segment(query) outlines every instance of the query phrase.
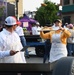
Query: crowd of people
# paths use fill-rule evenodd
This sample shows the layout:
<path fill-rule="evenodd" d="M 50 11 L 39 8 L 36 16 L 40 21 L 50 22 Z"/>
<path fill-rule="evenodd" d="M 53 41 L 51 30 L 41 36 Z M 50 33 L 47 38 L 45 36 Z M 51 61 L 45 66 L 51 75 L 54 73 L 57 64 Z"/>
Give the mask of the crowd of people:
<path fill-rule="evenodd" d="M 65 23 L 64 27 L 62 27 L 62 21 L 58 19 L 54 21 L 54 25 L 50 27 L 49 26 L 45 28 L 47 29 L 48 27 L 50 30 L 48 32 L 44 33 L 44 27 L 42 28 L 40 28 L 40 25 L 37 21 L 36 26 L 35 24 L 32 28 L 32 35 L 41 35 L 39 36 L 43 39 L 45 39 L 45 51 L 43 61 L 44 64 L 46 61 L 46 59 L 49 59 L 49 63 L 51 64 L 50 68 L 52 71 L 56 63 L 60 58 L 74 55 L 74 28 L 73 24 L 71 24 Z M 5 20 L 5 24 L 4 27 L 0 33 L 0 63 L 26 63 L 26 58 L 25 60 L 24 52 L 19 50 L 23 49 L 22 48 L 26 46 L 26 40 L 24 36 L 24 33 L 22 27 L 20 27 L 21 22 L 19 22 L 16 18 L 12 16 L 8 16 Z M 29 53 L 27 49 L 25 51 L 25 55 L 29 57 Z"/>
<path fill-rule="evenodd" d="M 71 35 L 71 33 L 67 30 L 62 27 L 62 22 L 60 20 L 56 20 L 55 23 L 55 25 L 53 26 L 51 31 L 47 33 L 44 33 L 42 30 L 40 33 L 41 38 L 46 39 L 50 39 L 51 43 L 52 43 L 50 51 L 49 60 L 50 65 L 51 63 L 50 69 L 52 70 L 57 61 L 58 60 L 63 57 L 67 57 L 67 47 L 66 49 L 67 37 L 68 39 Z"/>
<path fill-rule="evenodd" d="M 74 56 L 74 25 L 72 24 L 70 24 L 66 23 L 65 26 L 66 24 L 65 28 L 69 31 L 70 31 L 71 35 L 67 40 L 67 44 L 68 56 Z"/>
<path fill-rule="evenodd" d="M 63 33 L 63 32 L 59 30 L 65 29 L 63 31 L 65 30 L 71 33 L 71 35 L 69 37 L 65 36 L 64 35 L 64 39 L 60 38 L 63 39 L 61 41 L 66 44 L 67 45 L 65 45 L 67 49 L 67 53 L 64 53 L 68 56 L 73 56 L 74 54 L 74 28 L 73 24 L 71 24 L 65 23 L 64 27 L 62 27 L 62 21 L 58 19 L 54 21 L 54 25 L 43 26 L 45 27 L 41 28 L 40 28 L 40 24 L 36 25 L 35 24 L 32 28 L 32 34 L 35 35 L 40 35 L 41 36 L 40 32 L 38 32 L 38 30 L 39 28 L 39 30 L 44 29 L 42 30 L 46 29 L 45 30 L 49 28 L 52 33 L 51 34 L 55 33 L 56 30 L 57 34 L 59 31 L 60 35 L 59 35 L 60 37 Z M 51 44 L 52 46 L 52 41 L 51 40 L 53 39 L 48 38 L 40 37 L 45 40 L 45 50 L 43 62 L 44 64 L 48 58 L 49 60 L 50 54 L 50 49 L 52 48 Z M 57 35 L 56 35 L 57 37 L 59 36 Z M 63 34 L 66 35 L 68 34 Z M 37 30 L 37 26 L 38 28 Z"/>
<path fill-rule="evenodd" d="M 40 30 L 40 35 L 42 39 L 44 39 L 48 40 L 49 39 L 50 40 L 49 44 L 51 44 L 51 48 L 48 48 L 49 52 L 47 55 L 48 56 L 49 54 L 49 57 L 46 58 L 49 58 L 49 62 L 51 65 L 50 64 L 50 68 L 52 71 L 54 67 L 58 60 L 63 57 L 72 56 L 74 55 L 74 25 L 72 24 L 65 23 L 64 27 L 62 27 L 62 21 L 58 19 L 56 20 L 55 21 L 53 27 L 52 25 L 50 31 L 46 33 L 43 32 L 44 28 L 41 32 Z M 45 53 L 46 52 L 44 56 L 46 56 L 47 51 L 48 52 L 46 48 L 45 51 L 46 49 Z M 45 61 L 47 60 L 43 61 L 43 63 L 47 62 Z M 44 58 L 45 60 L 45 57 Z"/>

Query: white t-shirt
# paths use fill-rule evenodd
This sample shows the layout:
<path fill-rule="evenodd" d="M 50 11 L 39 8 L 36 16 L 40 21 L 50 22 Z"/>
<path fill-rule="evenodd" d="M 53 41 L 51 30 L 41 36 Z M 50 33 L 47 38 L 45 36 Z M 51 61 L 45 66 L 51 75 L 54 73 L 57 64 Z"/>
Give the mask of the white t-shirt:
<path fill-rule="evenodd" d="M 41 29 L 42 28 L 35 26 L 33 27 L 32 28 L 32 35 L 40 35 L 39 29 L 40 31 Z"/>
<path fill-rule="evenodd" d="M 32 35 L 36 35 L 36 26 L 35 26 L 33 27 L 32 28 Z"/>
<path fill-rule="evenodd" d="M 68 29 L 65 25 L 64 27 L 67 31 L 69 28 Z"/>
<path fill-rule="evenodd" d="M 19 26 L 17 26 L 16 30 L 15 30 L 18 35 L 20 36 L 24 36 L 23 28 Z"/>

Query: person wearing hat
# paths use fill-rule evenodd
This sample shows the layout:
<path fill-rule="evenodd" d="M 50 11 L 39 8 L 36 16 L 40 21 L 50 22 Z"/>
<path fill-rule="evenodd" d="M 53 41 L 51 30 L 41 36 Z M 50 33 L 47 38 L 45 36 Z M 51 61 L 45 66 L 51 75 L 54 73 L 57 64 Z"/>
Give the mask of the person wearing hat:
<path fill-rule="evenodd" d="M 69 24 L 67 23 L 65 23 L 64 27 L 65 29 L 69 29 Z"/>
<path fill-rule="evenodd" d="M 35 22 L 37 23 L 32 27 L 32 35 L 40 35 L 39 29 L 40 31 L 41 29 L 39 22 Z"/>
<path fill-rule="evenodd" d="M 69 28 L 67 29 L 71 32 L 71 36 L 67 39 L 67 44 L 68 56 L 74 56 L 74 29 L 72 28 L 74 28 L 73 24 L 69 24 Z"/>
<path fill-rule="evenodd" d="M 5 29 L 4 27 L 3 31 L 0 32 L 0 51 L 7 51 L 7 53 L 11 51 L 12 50 L 13 51 L 15 55 L 11 56 L 7 56 L 7 57 L 0 58 L 0 63 L 26 63 L 25 57 L 24 56 L 24 52 L 19 51 L 23 48 L 23 47 L 21 43 L 20 39 L 18 35 L 14 30 L 16 29 L 17 22 L 15 18 L 11 16 L 8 16 L 5 20 Z"/>
<path fill-rule="evenodd" d="M 19 20 L 16 28 L 15 31 L 19 36 L 23 47 L 27 46 L 25 37 L 24 36 L 23 28 L 19 25 L 21 25 L 21 22 Z M 29 58 L 29 52 L 26 48 L 25 53 L 25 57 Z"/>
<path fill-rule="evenodd" d="M 44 39 L 50 39 L 51 43 L 52 43 L 51 46 L 49 60 L 50 66 L 50 70 L 53 70 L 58 60 L 62 58 L 63 57 L 67 57 L 67 50 L 66 46 L 67 42 L 67 37 L 68 39 L 71 35 L 71 33 L 67 30 L 61 27 L 62 23 L 63 22 L 59 22 L 57 23 L 58 27 L 58 28 L 55 29 L 57 30 L 52 30 L 49 32 L 45 33 L 42 31 L 40 31 L 40 37 Z M 55 23 L 56 23 L 56 22 L 55 21 Z"/>
<path fill-rule="evenodd" d="M 39 35 L 40 35 L 39 29 L 40 30 L 41 30 L 40 23 L 38 21 L 36 24 L 36 30 L 37 28 L 36 34 Z"/>
<path fill-rule="evenodd" d="M 59 28 L 60 25 L 61 27 L 62 21 L 59 19 L 58 19 L 54 21 L 54 25 L 52 27 L 53 30 L 58 30 Z"/>
<path fill-rule="evenodd" d="M 44 52 L 43 63 L 46 63 L 46 60 L 49 60 L 49 55 L 51 47 L 51 44 L 50 39 L 46 39 L 45 42 L 45 47 Z M 46 23 L 46 27 L 45 25 L 44 29 L 48 29 L 51 28 L 52 25 L 48 23 L 47 25 Z M 48 31 L 44 31 L 44 33 L 50 32 Z"/>

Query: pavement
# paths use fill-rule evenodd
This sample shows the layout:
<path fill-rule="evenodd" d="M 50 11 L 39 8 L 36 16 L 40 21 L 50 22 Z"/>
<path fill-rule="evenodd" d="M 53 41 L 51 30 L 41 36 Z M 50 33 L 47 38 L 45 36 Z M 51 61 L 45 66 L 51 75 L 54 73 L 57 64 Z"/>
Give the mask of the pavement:
<path fill-rule="evenodd" d="M 30 57 L 31 58 L 26 58 L 27 63 L 43 63 L 43 57 L 40 57 L 36 56 L 35 49 L 35 47 L 29 47 L 28 49 Z M 45 62 L 48 63 L 48 60 Z"/>

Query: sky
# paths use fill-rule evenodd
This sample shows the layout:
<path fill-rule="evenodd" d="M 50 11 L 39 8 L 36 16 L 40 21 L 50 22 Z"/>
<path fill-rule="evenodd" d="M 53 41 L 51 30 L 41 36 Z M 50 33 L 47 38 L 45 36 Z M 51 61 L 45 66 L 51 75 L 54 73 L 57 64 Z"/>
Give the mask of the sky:
<path fill-rule="evenodd" d="M 36 8 L 39 8 L 41 6 L 41 2 L 42 4 L 44 0 L 23 0 L 23 10 L 28 11 L 36 11 Z M 59 4 L 60 2 L 60 0 L 48 0 Z"/>

